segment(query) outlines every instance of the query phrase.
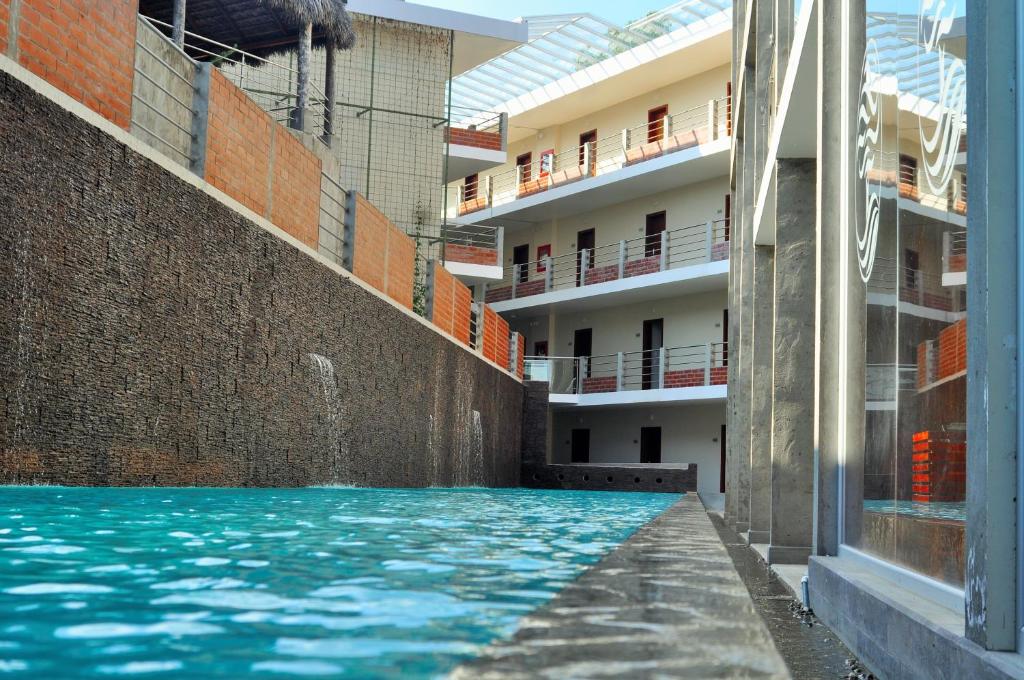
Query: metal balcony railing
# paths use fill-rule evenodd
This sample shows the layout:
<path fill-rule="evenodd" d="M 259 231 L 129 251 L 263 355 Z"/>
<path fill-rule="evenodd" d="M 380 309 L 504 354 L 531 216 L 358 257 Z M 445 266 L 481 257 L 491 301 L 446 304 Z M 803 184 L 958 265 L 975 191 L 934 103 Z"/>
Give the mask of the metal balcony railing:
<path fill-rule="evenodd" d="M 499 226 L 471 224 L 456 224 L 445 227 L 443 231 L 445 244 L 444 259 L 448 261 L 494 266 L 500 265 L 502 252 L 504 247 L 504 228 Z"/>
<path fill-rule="evenodd" d="M 448 141 L 454 145 L 463 145 L 498 151 L 507 149 L 508 121 L 507 113 L 501 112 L 487 111 L 452 105 L 450 115 L 450 122 L 446 132 Z"/>
<path fill-rule="evenodd" d="M 960 297 L 953 294 L 949 288 L 943 285 L 941 274 L 927 272 L 902 265 L 898 265 L 894 259 L 878 257 L 875 261 L 872 276 L 866 287 L 869 293 L 897 295 L 900 301 L 942 311 L 953 312 L 963 311 Z"/>
<path fill-rule="evenodd" d="M 966 271 L 967 238 L 967 234 L 965 229 L 946 231 L 943 235 L 943 273 L 958 273 Z"/>
<path fill-rule="evenodd" d="M 723 138 L 730 132 L 727 123 L 730 98 L 724 97 L 654 121 L 623 129 L 618 133 L 574 146 L 557 153 L 547 153 L 526 163 L 478 178 L 475 182 L 464 183 L 458 190 L 458 214 L 462 215 L 489 207 L 499 206 L 555 187 L 618 170 L 623 167 Z"/>
<path fill-rule="evenodd" d="M 525 379 L 548 382 L 550 394 L 589 394 L 723 385 L 727 384 L 728 350 L 726 343 L 704 343 L 706 344 L 577 357 L 525 357 Z"/>
<path fill-rule="evenodd" d="M 918 366 L 914 364 L 866 364 L 865 369 L 865 396 L 867 402 L 888 402 L 895 401 L 899 391 L 915 391 L 917 387 L 917 380 Z"/>
<path fill-rule="evenodd" d="M 729 228 L 727 220 L 716 220 L 701 224 L 664 231 L 655 235 L 643 236 L 534 261 L 505 267 L 502 281 L 485 285 L 485 300 L 490 303 L 527 297 L 557 290 L 561 290 L 617 280 L 715 261 L 729 259 Z"/>

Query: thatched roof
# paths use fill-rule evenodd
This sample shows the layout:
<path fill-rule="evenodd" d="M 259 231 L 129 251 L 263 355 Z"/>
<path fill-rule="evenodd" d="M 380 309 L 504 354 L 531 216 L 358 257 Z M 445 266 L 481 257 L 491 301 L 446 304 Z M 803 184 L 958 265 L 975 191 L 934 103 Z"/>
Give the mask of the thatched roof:
<path fill-rule="evenodd" d="M 315 46 L 324 46 L 332 39 L 337 49 L 349 49 L 354 43 L 355 38 L 346 6 L 346 0 L 187 0 L 185 25 L 187 31 L 262 57 L 295 49 L 301 28 L 308 20 L 313 22 L 313 41 Z M 139 0 L 139 13 L 169 24 L 173 21 L 174 0 Z M 202 55 L 192 55 L 202 59 Z"/>

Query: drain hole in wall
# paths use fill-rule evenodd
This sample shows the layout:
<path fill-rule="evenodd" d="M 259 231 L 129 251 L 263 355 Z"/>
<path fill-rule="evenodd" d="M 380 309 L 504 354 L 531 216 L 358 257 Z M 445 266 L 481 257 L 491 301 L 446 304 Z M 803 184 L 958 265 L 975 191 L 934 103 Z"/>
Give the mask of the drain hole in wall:
<path fill-rule="evenodd" d="M 609 483 L 613 482 L 613 478 L 612 476 L 608 476 L 606 479 L 608 483 Z"/>
<path fill-rule="evenodd" d="M 539 475 L 535 473 L 534 475 L 533 473 L 533 479 L 534 481 L 538 481 L 539 479 Z"/>
<path fill-rule="evenodd" d="M 634 483 L 636 484 L 639 484 L 641 480 L 639 477 L 635 477 L 634 479 Z"/>
<path fill-rule="evenodd" d="M 564 475 L 560 473 L 557 477 L 558 481 L 563 481 L 564 479 Z"/>
<path fill-rule="evenodd" d="M 661 484 L 662 482 L 662 478 L 658 477 L 660 478 L 656 478 L 656 480 L 655 480 L 657 484 Z"/>
<path fill-rule="evenodd" d="M 584 481 L 588 481 L 590 480 L 589 475 L 584 474 L 583 479 Z"/>

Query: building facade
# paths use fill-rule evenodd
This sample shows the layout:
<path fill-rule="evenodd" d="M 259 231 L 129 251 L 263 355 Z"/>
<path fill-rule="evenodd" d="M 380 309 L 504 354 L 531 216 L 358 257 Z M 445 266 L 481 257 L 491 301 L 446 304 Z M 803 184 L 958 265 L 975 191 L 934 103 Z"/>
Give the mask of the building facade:
<path fill-rule="evenodd" d="M 529 18 L 531 41 L 454 79 L 453 101 L 490 108 L 506 119 L 507 148 L 505 161 L 453 180 L 448 193 L 457 197 L 447 217 L 465 232 L 501 229 L 500 259 L 491 267 L 468 268 L 450 259 L 449 266 L 474 286 L 476 298 L 493 306 L 525 340 L 529 378 L 549 382 L 547 461 L 553 464 L 671 468 L 697 466 L 697 490 L 713 506 L 722 501 L 728 329 L 727 286 L 730 267 L 731 198 L 728 184 L 731 20 L 728 2 L 680 2 L 621 27 L 590 15 Z M 593 489 L 610 483 L 611 475 L 587 475 Z"/>
<path fill-rule="evenodd" d="M 810 606 L 878 676 L 895 678 L 1020 677 L 1020 608 L 1018 426 L 1018 133 L 1015 94 L 1015 3 L 912 0 L 753 0 L 736 4 L 734 43 L 735 129 L 731 172 L 736 230 L 730 294 L 733 346 L 729 380 L 729 445 L 726 520 L 772 563 L 808 565 Z"/>

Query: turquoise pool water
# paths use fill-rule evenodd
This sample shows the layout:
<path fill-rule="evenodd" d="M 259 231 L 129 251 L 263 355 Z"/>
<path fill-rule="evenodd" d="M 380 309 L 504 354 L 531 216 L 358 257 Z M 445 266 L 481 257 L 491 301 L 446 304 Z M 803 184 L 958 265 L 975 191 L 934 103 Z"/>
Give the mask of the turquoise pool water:
<path fill-rule="evenodd" d="M 407 678 L 440 676 L 499 636 L 512 634 L 518 619 L 546 601 L 582 571 L 679 498 L 668 494 L 502 490 L 367 490 L 345 489 L 257 490 L 6 488 L 0 488 L 0 675 L 53 678 L 108 677 L 121 675 L 208 678 L 327 676 Z"/>

